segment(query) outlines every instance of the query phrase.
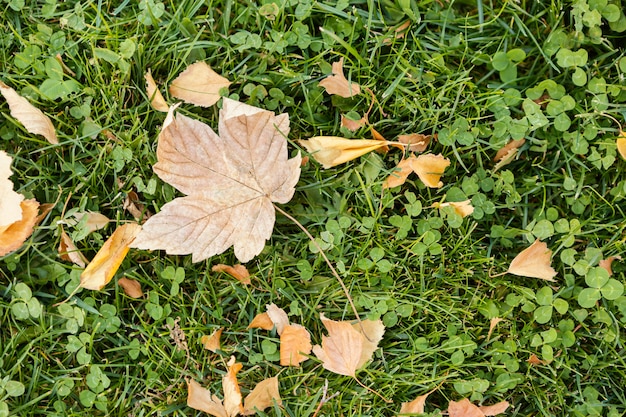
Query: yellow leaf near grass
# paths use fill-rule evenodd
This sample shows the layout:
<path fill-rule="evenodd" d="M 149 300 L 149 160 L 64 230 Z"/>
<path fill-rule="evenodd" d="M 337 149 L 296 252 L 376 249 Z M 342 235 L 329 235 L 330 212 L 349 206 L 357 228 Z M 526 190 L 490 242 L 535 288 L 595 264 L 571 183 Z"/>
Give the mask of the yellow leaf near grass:
<path fill-rule="evenodd" d="M 212 106 L 221 98 L 220 93 L 220 89 L 228 87 L 231 83 L 229 80 L 213 71 L 209 65 L 204 62 L 196 62 L 188 67 L 174 80 L 169 88 L 171 95 L 184 101 L 184 102 L 206 107 Z"/>
<path fill-rule="evenodd" d="M 248 328 L 259 328 L 265 330 L 271 330 L 274 328 L 274 324 L 267 312 L 259 314 L 255 316 L 248 326 Z"/>
<path fill-rule="evenodd" d="M 624 160 L 626 160 L 626 133 L 620 130 L 620 133 L 616 140 L 617 149 L 619 153 Z"/>
<path fill-rule="evenodd" d="M 537 239 L 532 245 L 521 252 L 515 257 L 508 268 L 507 272 L 515 275 L 542 279 L 550 281 L 554 281 L 554 277 L 558 273 L 551 267 L 551 258 L 552 252 L 548 249 L 546 244 Z"/>
<path fill-rule="evenodd" d="M 125 294 L 132 298 L 139 298 L 143 296 L 143 292 L 141 288 L 141 284 L 138 281 L 124 277 L 118 279 L 118 283 L 122 288 L 124 290 Z"/>
<path fill-rule="evenodd" d="M 332 64 L 332 74 L 320 82 L 319 86 L 324 88 L 328 94 L 334 95 L 338 95 L 345 98 L 349 98 L 359 94 L 361 90 L 359 84 L 350 81 L 345 77 L 343 69 L 343 56 L 340 60 Z"/>
<path fill-rule="evenodd" d="M 312 347 L 310 339 L 310 335 L 306 328 L 298 324 L 291 324 L 286 326 L 285 326 L 280 337 L 280 362 L 281 366 L 298 366 L 304 361 L 308 359 L 306 355 L 311 353 Z"/>
<path fill-rule="evenodd" d="M 299 143 L 306 148 L 313 158 L 321 164 L 325 168 L 330 168 L 355 159 L 370 152 L 383 147 L 387 145 L 386 142 L 372 139 L 349 139 L 331 136 L 318 136 L 313 137 L 308 140 L 300 140 Z"/>
<path fill-rule="evenodd" d="M 458 202 L 453 202 L 435 203 L 430 207 L 434 208 L 441 209 L 445 207 L 452 207 L 455 212 L 462 217 L 466 217 L 470 215 L 474 212 L 474 208 L 471 204 L 471 200 L 468 199 L 464 201 Z"/>
<path fill-rule="evenodd" d="M 59 245 L 58 250 L 60 257 L 64 260 L 69 261 L 82 268 L 85 268 L 89 261 L 85 257 L 77 248 L 72 240 L 69 236 L 65 231 L 61 229 L 60 241 Z"/>
<path fill-rule="evenodd" d="M 152 107 L 156 110 L 162 112 L 169 112 L 169 107 L 167 103 L 159 90 L 157 85 L 152 76 L 150 70 L 148 70 L 144 77 L 146 81 L 146 90 L 148 98 Z"/>
<path fill-rule="evenodd" d="M 236 279 L 243 284 L 247 285 L 251 283 L 250 278 L 250 274 L 246 267 L 240 264 L 233 265 L 233 266 L 222 264 L 217 264 L 212 267 L 212 272 L 223 272 L 231 276 Z"/>
<path fill-rule="evenodd" d="M 243 415 L 251 415 L 256 413 L 256 411 L 261 411 L 271 406 L 276 402 L 277 405 L 282 405 L 282 401 L 279 392 L 279 384 L 277 376 L 260 381 L 253 390 L 246 397 L 244 401 L 244 410 Z"/>
<path fill-rule="evenodd" d="M 221 343 L 220 341 L 223 330 L 223 328 L 219 328 L 210 335 L 206 335 L 202 336 L 200 340 L 204 347 L 206 349 L 214 353 L 221 348 Z"/>
<path fill-rule="evenodd" d="M 39 203 L 35 199 L 23 200 L 20 204 L 22 215 L 22 219 L 7 226 L 0 226 L 0 256 L 3 256 L 20 248 L 26 240 L 33 233 L 34 227 L 37 222 Z"/>

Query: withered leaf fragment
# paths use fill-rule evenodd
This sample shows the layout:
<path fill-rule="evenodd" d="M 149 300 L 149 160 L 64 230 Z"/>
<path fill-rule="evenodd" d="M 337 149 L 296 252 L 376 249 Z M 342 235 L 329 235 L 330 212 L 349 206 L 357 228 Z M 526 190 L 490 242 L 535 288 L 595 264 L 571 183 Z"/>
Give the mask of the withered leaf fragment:
<path fill-rule="evenodd" d="M 324 88 L 328 94 L 334 95 L 338 95 L 345 98 L 349 98 L 359 94 L 361 90 L 359 84 L 351 82 L 345 77 L 343 70 L 343 56 L 340 60 L 332 64 L 332 74 L 320 82 L 319 86 Z"/>
<path fill-rule="evenodd" d="M 212 272 L 223 272 L 231 276 L 236 279 L 243 284 L 247 285 L 251 283 L 250 276 L 249 272 L 245 266 L 238 264 L 232 266 L 223 264 L 217 264 L 212 267 Z"/>
<path fill-rule="evenodd" d="M 259 328 L 265 330 L 271 330 L 274 328 L 274 324 L 267 312 L 259 314 L 255 316 L 248 326 L 248 328 Z"/>
<path fill-rule="evenodd" d="M 64 230 L 61 229 L 60 241 L 58 249 L 59 254 L 61 259 L 72 262 L 72 263 L 83 268 L 87 265 L 89 261 L 85 257 L 77 248 L 74 243 Z"/>
<path fill-rule="evenodd" d="M 202 336 L 200 340 L 204 347 L 206 349 L 214 353 L 221 348 L 221 343 L 220 341 L 223 330 L 223 328 L 219 328 L 210 335 L 206 335 Z"/>
<path fill-rule="evenodd" d="M 407 402 L 402 403 L 400 411 L 400 415 L 407 414 L 420 414 L 425 412 L 425 403 L 427 398 L 431 392 L 416 397 L 413 401 Z"/>
<path fill-rule="evenodd" d="M 282 405 L 282 401 L 279 392 L 279 382 L 277 377 L 272 377 L 259 382 L 256 386 L 245 398 L 243 408 L 244 408 L 243 415 L 252 415 L 259 411 L 263 411 L 268 407 L 272 406 L 275 401 L 278 406 Z"/>
<path fill-rule="evenodd" d="M 176 78 L 170 86 L 169 90 L 171 95 L 184 101 L 184 102 L 206 107 L 214 105 L 221 97 L 219 93 L 221 89 L 229 86 L 231 82 L 211 69 L 209 65 L 204 62 L 197 62 L 191 65 Z"/>
<path fill-rule="evenodd" d="M 283 328 L 283 330 L 280 336 L 280 364 L 283 366 L 299 366 L 300 363 L 308 359 L 306 355 L 311 353 L 312 347 L 310 339 L 310 335 L 306 328 L 298 324 L 289 324 Z"/>
<path fill-rule="evenodd" d="M 288 114 L 280 115 L 225 98 L 219 119 L 219 136 L 207 125 L 182 115 L 174 115 L 174 108 L 170 109 L 158 139 L 157 160 L 154 170 L 162 180 L 172 185 L 187 196 L 178 198 L 168 203 L 145 223 L 133 246 L 140 249 L 163 249 L 171 255 L 192 254 L 192 261 L 197 262 L 223 252 L 232 246 L 239 261 L 247 262 L 260 253 L 272 233 L 275 217 L 273 202 L 283 204 L 292 198 L 300 173 L 300 154 L 289 160 L 286 137 L 289 131 Z"/>
<path fill-rule="evenodd" d="M 32 234 L 37 220 L 39 203 L 34 199 L 29 199 L 27 200 L 23 200 L 19 205 L 21 209 L 21 219 L 6 226 L 0 226 L 0 256 L 3 256 L 20 248 L 23 244 Z"/>
<path fill-rule="evenodd" d="M 322 164 L 323 168 L 330 168 L 357 158 L 372 151 L 387 146 L 386 142 L 373 139 L 369 140 L 365 139 L 348 139 L 339 137 L 327 136 L 312 137 L 308 140 L 300 140 L 299 143 L 306 148 L 316 161 Z"/>
<path fill-rule="evenodd" d="M 428 135 L 413 133 L 415 134 L 399 135 L 398 137 L 398 141 L 408 145 L 408 150 L 412 152 L 424 152 L 427 148 L 430 143 L 432 136 Z"/>
<path fill-rule="evenodd" d="M 470 199 L 464 201 L 458 202 L 454 202 L 434 203 L 431 207 L 441 209 L 445 207 L 452 207 L 455 213 L 459 215 L 464 218 L 470 215 L 474 212 L 474 208 L 471 203 Z"/>
<path fill-rule="evenodd" d="M 508 268 L 507 272 L 515 275 L 527 277 L 538 278 L 550 281 L 554 281 L 553 277 L 558 274 L 551 266 L 551 258 L 552 252 L 548 249 L 546 244 L 537 239 L 532 245 L 521 252 L 515 257 Z"/>
<path fill-rule="evenodd" d="M 146 89 L 147 95 L 151 105 L 155 110 L 163 112 L 168 112 L 169 108 L 167 103 L 159 90 L 157 85 L 152 76 L 150 70 L 148 70 L 144 77 L 146 81 Z"/>
<path fill-rule="evenodd" d="M 138 281 L 124 277 L 122 277 L 117 281 L 127 295 L 132 298 L 140 298 L 143 296 L 143 292 L 141 288 L 141 284 Z"/>
<path fill-rule="evenodd" d="M 0 92 L 4 97 L 9 105 L 11 116 L 20 122 L 28 132 L 41 135 L 45 138 L 52 144 L 58 144 L 58 140 L 54 126 L 49 118 L 40 110 L 35 107 L 11 88 L 0 80 Z"/>
<path fill-rule="evenodd" d="M 458 402 L 452 401 L 449 402 L 448 413 L 449 417 L 480 417 L 493 416 L 505 412 L 509 405 L 507 401 L 500 402 L 491 406 L 483 406 L 479 407 L 471 403 L 468 398 L 466 398 Z"/>

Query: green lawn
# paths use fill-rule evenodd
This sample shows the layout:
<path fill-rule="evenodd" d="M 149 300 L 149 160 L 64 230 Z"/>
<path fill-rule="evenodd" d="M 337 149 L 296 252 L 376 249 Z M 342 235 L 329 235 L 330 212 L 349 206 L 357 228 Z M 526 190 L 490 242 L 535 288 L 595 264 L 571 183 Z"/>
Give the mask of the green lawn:
<path fill-rule="evenodd" d="M 626 4 L 620 0 L 488 1 L 371 0 L 343 1 L 129 0 L 110 2 L 0 0 L 0 79 L 49 116 L 56 127 L 59 145 L 30 133 L 11 114 L 6 101 L 0 98 L 0 149 L 12 157 L 13 188 L 27 197 L 55 205 L 20 249 L 0 259 L 0 416 L 170 416 L 207 415 L 187 407 L 187 379 L 194 379 L 222 399 L 222 379 L 231 355 L 244 366 L 238 377 L 244 397 L 260 380 L 278 375 L 282 402 L 258 416 L 397 416 L 403 403 L 431 391 L 425 410 L 434 416 L 465 397 L 482 406 L 508 400 L 507 416 L 621 416 L 626 414 L 626 231 L 626 155 L 621 155 L 616 144 L 626 117 Z M 317 246 L 289 218 L 277 213 L 273 234 L 262 252 L 246 265 L 253 279 L 247 287 L 226 274 L 211 272 L 212 265 L 238 263 L 232 250 L 195 264 L 189 255 L 131 249 L 114 278 L 102 291 L 83 290 L 59 306 L 77 286 L 83 269 L 58 256 L 62 228 L 90 260 L 118 226 L 134 219 L 123 203 L 133 195 L 153 214 L 181 193 L 153 173 L 158 136 L 166 115 L 151 108 L 143 76 L 149 69 L 169 103 L 177 102 L 165 89 L 188 65 L 201 60 L 232 82 L 225 95 L 248 104 L 290 116 L 289 153 L 311 157 L 302 170 L 293 200 L 281 206 L 314 236 Z M 318 251 L 320 246 L 342 279 L 362 319 L 381 319 L 387 330 L 371 361 L 357 373 L 358 380 L 328 372 L 314 354 L 300 367 L 280 367 L 278 333 L 248 328 L 251 319 L 273 303 L 309 330 L 315 345 L 327 334 L 319 314 L 335 320 L 356 320 L 347 295 Z M 368 125 L 353 132 L 341 126 L 341 115 L 357 120 L 367 114 L 372 127 L 389 141 L 412 132 L 435 136 L 426 151 L 450 159 L 440 188 L 428 188 L 414 175 L 398 188 L 382 187 L 404 155 L 399 149 L 371 153 L 326 170 L 297 141 L 319 136 L 372 139 Z M 551 250 L 555 282 L 503 273 L 513 258 L 538 238 Z M 361 93 L 347 98 L 329 94 L 319 84 L 342 57 L 345 77 L 361 86 Z M 220 104 L 206 108 L 184 104 L 177 111 L 217 129 Z M 72 214 L 96 211 L 112 219 L 105 228 L 89 233 L 85 222 L 71 223 Z M 512 140 L 526 139 L 507 165 L 494 162 L 495 153 Z M 121 276 L 139 281 L 145 295 L 134 300 L 116 283 Z M 206 351 L 199 339 L 223 327 L 221 351 Z M 451 207 L 433 208 L 433 203 L 469 201 L 474 212 L 464 218 Z M 611 278 L 599 262 L 614 256 Z"/>

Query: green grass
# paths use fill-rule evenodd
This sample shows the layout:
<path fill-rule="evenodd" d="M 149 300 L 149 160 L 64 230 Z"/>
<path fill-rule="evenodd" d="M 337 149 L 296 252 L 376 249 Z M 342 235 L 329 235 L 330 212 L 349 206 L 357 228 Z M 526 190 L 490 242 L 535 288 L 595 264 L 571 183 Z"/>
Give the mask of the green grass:
<path fill-rule="evenodd" d="M 193 378 L 222 396 L 221 379 L 231 354 L 244 366 L 239 378 L 244 394 L 264 378 L 278 374 L 283 407 L 266 410 L 266 416 L 314 416 L 328 380 L 327 398 L 318 416 L 395 416 L 403 403 L 436 388 L 427 400 L 427 411 L 445 410 L 449 401 L 467 397 L 486 406 L 505 399 L 512 404 L 507 416 L 618 416 L 626 413 L 625 295 L 582 308 L 578 298 L 601 258 L 626 255 L 626 162 L 617 154 L 615 140 L 620 128 L 608 115 L 623 123 L 626 112 L 626 19 L 620 9 L 592 0 L 537 2 L 411 1 L 411 10 L 399 7 L 404 1 L 277 1 L 279 14 L 271 21 L 261 3 L 206 0 L 100 2 L 0 1 L 0 78 L 52 118 L 61 141 L 56 147 L 26 132 L 0 101 L 0 148 L 14 157 L 12 179 L 20 193 L 56 205 L 21 250 L 0 259 L 0 415 L 116 416 L 201 415 L 187 407 L 185 378 Z M 312 160 L 304 167 L 294 199 L 283 207 L 325 245 L 363 317 L 382 318 L 388 328 L 373 361 L 357 374 L 362 382 L 394 402 L 389 405 L 348 378 L 326 372 L 314 356 L 299 368 L 280 368 L 273 352 L 279 340 L 275 333 L 247 329 L 248 323 L 273 302 L 310 330 L 315 344 L 325 333 L 318 314 L 334 319 L 355 319 L 344 293 L 303 232 L 279 215 L 271 242 L 247 267 L 255 277 L 247 288 L 225 275 L 210 272 L 215 263 L 236 263 L 232 251 L 197 264 L 188 256 L 131 250 L 117 274 L 140 280 L 145 296 L 137 301 L 126 296 L 114 280 L 102 292 L 82 291 L 64 307 L 54 307 L 76 286 L 81 270 L 58 257 L 61 214 L 93 209 L 114 220 L 106 229 L 82 237 L 80 228 L 64 227 L 90 259 L 118 224 L 133 218 L 122 206 L 127 193 L 135 190 L 152 213 L 177 195 L 153 173 L 157 136 L 165 115 L 152 110 L 146 98 L 143 75 L 148 68 L 161 86 L 168 84 L 189 64 L 202 59 L 231 81 L 230 98 L 291 115 L 290 153 L 301 151 L 296 141 L 320 134 L 369 138 L 367 130 L 351 133 L 340 128 L 340 115 L 352 111 L 364 115 L 373 100 L 367 91 L 349 100 L 329 96 L 317 85 L 341 56 L 347 77 L 374 92 L 376 99 L 368 119 L 388 140 L 405 133 L 438 134 L 428 150 L 451 159 L 440 189 L 427 189 L 416 178 L 396 189 L 382 191 L 382 182 L 401 158 L 400 151 L 370 155 L 326 171 Z M 554 252 L 555 283 L 499 273 L 537 237 Z M 447 201 L 473 200 L 474 214 L 462 220 L 429 207 L 446 196 Z M 527 139 L 516 160 L 495 172 L 492 158 L 513 137 Z M 218 110 L 183 105 L 181 111 L 216 127 Z M 204 351 L 199 339 L 223 326 L 222 353 Z M 558 297 L 566 302 L 567 312 L 553 308 L 547 321 L 537 319 L 538 307 L 553 304 Z M 178 318 L 190 352 L 178 349 L 169 331 Z M 410 19 L 419 15 L 402 38 L 393 37 L 396 26 Z M 626 266 L 615 260 L 612 277 L 624 284 Z M 503 318 L 488 338 L 490 319 Z M 58 73 L 57 53 L 70 71 Z M 528 364 L 533 353 L 546 364 Z M 176 269 L 184 271 L 184 280 L 176 282 Z"/>

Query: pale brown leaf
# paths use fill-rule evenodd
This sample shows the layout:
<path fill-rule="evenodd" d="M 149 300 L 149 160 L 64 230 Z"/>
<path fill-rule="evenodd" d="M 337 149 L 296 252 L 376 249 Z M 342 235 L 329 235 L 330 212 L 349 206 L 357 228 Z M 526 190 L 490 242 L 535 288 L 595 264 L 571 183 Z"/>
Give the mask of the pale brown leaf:
<path fill-rule="evenodd" d="M 142 228 L 138 224 L 130 223 L 118 227 L 104 244 L 86 268 L 81 274 L 79 286 L 86 289 L 95 290 L 100 290 L 112 279 L 129 250 L 129 246 Z"/>
<path fill-rule="evenodd" d="M 508 142 L 505 146 L 499 149 L 494 158 L 493 157 L 494 162 L 499 162 L 506 158 L 511 152 L 513 150 L 517 151 L 526 142 L 524 138 L 517 140 L 512 140 Z"/>
<path fill-rule="evenodd" d="M 202 336 L 200 340 L 204 347 L 206 349 L 214 353 L 221 348 L 221 343 L 220 341 L 223 330 L 223 328 L 219 328 L 210 335 L 206 335 Z"/>
<path fill-rule="evenodd" d="M 616 260 L 622 260 L 621 256 L 611 256 L 606 259 L 600 260 L 598 266 L 606 270 L 609 274 L 609 276 L 613 276 L 612 266 L 611 266 L 613 261 Z"/>
<path fill-rule="evenodd" d="M 532 245 L 521 252 L 513 259 L 507 271 L 509 273 L 520 276 L 544 279 L 552 282 L 557 273 L 551 266 L 551 258 L 552 252 L 548 249 L 546 244 L 537 239 Z"/>
<path fill-rule="evenodd" d="M 3 256 L 20 248 L 26 240 L 33 233 L 34 227 L 37 221 L 37 217 L 39 204 L 35 199 L 22 200 L 20 204 L 21 210 L 21 219 L 6 226 L 0 226 L 0 256 Z"/>
<path fill-rule="evenodd" d="M 171 95 L 184 101 L 184 102 L 206 107 L 214 105 L 221 97 L 219 93 L 221 89 L 229 86 L 231 82 L 211 69 L 209 65 L 204 62 L 197 62 L 191 65 L 176 78 L 172 83 L 169 89 Z"/>
<path fill-rule="evenodd" d="M 167 103 L 158 88 L 156 83 L 153 78 L 149 69 L 144 77 L 146 81 L 146 89 L 147 95 L 151 105 L 155 110 L 163 112 L 168 112 L 169 108 Z"/>
<path fill-rule="evenodd" d="M 306 148 L 313 158 L 321 164 L 325 168 L 330 168 L 357 158 L 372 151 L 386 146 L 386 142 L 372 139 L 371 140 L 359 139 L 348 139 L 339 137 L 325 136 L 312 137 L 308 140 L 300 140 L 299 143 Z"/>
<path fill-rule="evenodd" d="M 396 167 L 396 169 L 387 177 L 383 183 L 383 187 L 384 189 L 397 187 L 405 183 L 409 176 L 413 171 L 412 165 L 416 158 L 414 154 L 411 154 L 409 157 L 401 160 Z"/>
<path fill-rule="evenodd" d="M 342 114 L 341 117 L 341 126 L 353 132 L 363 127 L 367 124 L 367 115 L 364 116 L 358 120 L 353 120 L 349 118 Z"/>
<path fill-rule="evenodd" d="M 236 279 L 243 284 L 247 285 L 251 283 L 250 275 L 246 267 L 240 264 L 238 264 L 231 266 L 223 264 L 217 264 L 212 267 L 212 272 L 223 272 L 231 276 Z"/>
<path fill-rule="evenodd" d="M 187 195 L 166 204 L 159 213 L 149 219 L 132 246 L 141 249 L 163 249 L 170 254 L 192 254 L 192 261 L 197 262 L 223 252 L 232 246 L 239 261 L 247 262 L 260 253 L 272 233 L 275 217 L 273 202 L 284 204 L 292 198 L 300 173 L 300 155 L 289 159 L 285 137 L 289 130 L 288 114 L 276 116 L 272 113 L 225 98 L 219 121 L 220 137 L 206 125 L 182 115 L 174 116 L 174 108 L 170 109 L 159 138 L 157 152 L 158 163 L 153 168 L 160 178 Z"/>
<path fill-rule="evenodd" d="M 480 406 L 479 408 L 483 413 L 486 416 L 494 416 L 505 412 L 508 408 L 510 404 L 506 401 L 501 401 L 501 402 L 494 404 L 490 406 Z"/>
<path fill-rule="evenodd" d="M 260 328 L 266 330 L 271 330 L 274 328 L 274 324 L 267 312 L 256 315 L 248 326 L 248 328 Z"/>
<path fill-rule="evenodd" d="M 420 179 L 427 187 L 434 188 L 441 188 L 444 183 L 440 181 L 440 177 L 444 174 L 445 169 L 450 165 L 450 161 L 441 155 L 427 154 L 423 154 L 418 156 L 415 160 L 411 160 L 411 169 L 417 174 Z"/>
<path fill-rule="evenodd" d="M 124 201 L 123 205 L 123 209 L 128 211 L 133 217 L 137 221 L 141 221 L 143 224 L 152 215 L 150 211 L 146 209 L 144 205 L 139 201 L 139 197 L 135 191 L 129 191 Z"/>
<path fill-rule="evenodd" d="M 237 374 L 242 368 L 242 363 L 237 363 L 233 355 L 228 362 L 228 370 L 222 380 L 222 384 L 224 392 L 224 402 L 223 400 L 224 407 L 228 416 L 232 417 L 243 412 L 242 397 L 237 379 Z"/>
<path fill-rule="evenodd" d="M 223 405 L 221 400 L 215 395 L 212 395 L 209 390 L 204 388 L 194 380 L 187 380 L 188 390 L 187 405 L 191 408 L 207 413 L 215 417 L 230 417 Z"/>
<path fill-rule="evenodd" d="M 88 233 L 94 232 L 103 228 L 111 221 L 108 217 L 98 212 L 89 211 L 85 212 L 76 212 L 70 216 L 74 218 L 69 218 L 65 220 L 65 223 L 71 226 L 75 226 L 82 221 Z"/>
<path fill-rule="evenodd" d="M 405 135 L 398 135 L 398 141 L 408 145 L 408 150 L 412 152 L 424 152 L 428 147 L 432 138 L 432 135 L 416 134 L 409 134 Z"/>
<path fill-rule="evenodd" d="M 276 328 L 278 334 L 281 335 L 285 327 L 289 325 L 289 320 L 287 314 L 283 309 L 278 307 L 274 304 L 266 305 L 266 311 L 273 323 Z"/>
<path fill-rule="evenodd" d="M 35 107 L 27 100 L 18 94 L 10 87 L 0 81 L 0 92 L 4 97 L 9 105 L 11 116 L 20 122 L 28 132 L 41 135 L 45 138 L 52 144 L 59 144 L 54 126 L 49 118 L 40 110 Z"/>
<path fill-rule="evenodd" d="M 497 325 L 499 323 L 505 320 L 499 317 L 494 317 L 490 319 L 490 324 L 487 336 L 487 340 L 489 340 L 493 331 Z"/>
<path fill-rule="evenodd" d="M 332 94 L 347 98 L 360 94 L 360 86 L 356 83 L 350 82 L 345 76 L 343 70 L 343 56 L 340 60 L 332 64 L 332 74 L 320 82 L 319 86 L 324 88 L 328 94 Z"/>
<path fill-rule="evenodd" d="M 13 191 L 14 183 L 9 179 L 12 174 L 11 168 L 12 158 L 3 151 L 0 151 L 0 233 L 3 227 L 8 226 L 22 219 L 22 212 L 21 203 L 24 199 L 23 195 Z"/>
<path fill-rule="evenodd" d="M 362 334 L 355 330 L 353 326 L 348 322 L 328 320 L 322 313 L 321 319 L 328 332 L 328 336 L 323 336 L 321 346 L 316 344 L 313 348 L 313 352 L 322 362 L 323 367 L 332 372 L 342 375 L 356 377 L 356 371 L 360 362 L 363 349 L 364 338 Z"/>
<path fill-rule="evenodd" d="M 535 354 L 531 354 L 529 358 L 525 361 L 531 365 L 545 365 L 546 363 L 546 361 L 539 359 L 539 357 Z"/>
<path fill-rule="evenodd" d="M 430 393 L 430 392 L 422 395 L 413 400 L 414 401 L 402 403 L 400 411 L 400 415 L 405 414 L 417 414 L 424 413 L 425 407 L 425 402 Z"/>
<path fill-rule="evenodd" d="M 124 277 L 118 279 L 118 283 L 122 288 L 127 295 L 132 298 L 140 298 L 143 296 L 143 292 L 141 288 L 141 284 L 138 281 Z"/>
<path fill-rule="evenodd" d="M 353 328 L 363 336 L 363 342 L 361 355 L 357 364 L 357 370 L 367 363 L 371 359 L 373 354 L 378 348 L 378 344 L 382 338 L 385 332 L 385 326 L 381 320 L 371 320 L 362 320 L 359 324 L 358 322 L 353 324 Z"/>
<path fill-rule="evenodd" d="M 80 267 L 85 268 L 85 267 L 89 261 L 85 257 L 77 248 L 71 238 L 61 229 L 60 241 L 58 249 L 59 254 L 62 259 L 71 262 Z"/>
<path fill-rule="evenodd" d="M 280 406 L 282 402 L 279 391 L 279 382 L 277 377 L 272 377 L 259 382 L 256 386 L 246 397 L 244 401 L 244 407 L 243 415 L 252 415 L 256 413 L 256 411 L 262 411 L 271 406 L 275 403 Z"/>
<path fill-rule="evenodd" d="M 485 414 L 475 405 L 470 402 L 469 399 L 466 398 L 458 402 L 452 401 L 449 402 L 448 411 L 448 417 L 485 417 Z"/>
<path fill-rule="evenodd" d="M 292 324 L 284 327 L 281 335 L 280 336 L 280 362 L 281 366 L 299 366 L 300 363 L 308 359 L 307 355 L 311 353 L 312 347 L 310 339 L 310 335 L 306 328 L 298 324 Z"/>

